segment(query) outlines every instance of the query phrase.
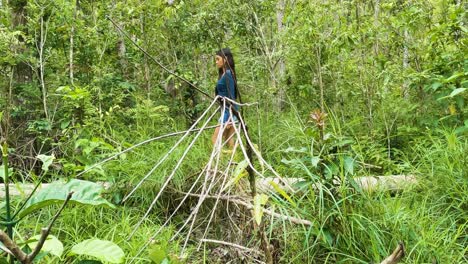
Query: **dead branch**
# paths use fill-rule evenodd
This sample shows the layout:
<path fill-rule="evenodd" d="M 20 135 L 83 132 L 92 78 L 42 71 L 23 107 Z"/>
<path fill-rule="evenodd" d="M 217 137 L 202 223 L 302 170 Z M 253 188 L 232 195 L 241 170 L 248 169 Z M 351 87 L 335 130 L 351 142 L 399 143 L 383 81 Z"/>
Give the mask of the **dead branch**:
<path fill-rule="evenodd" d="M 268 209 L 263 209 L 264 214 L 266 214 L 283 220 L 290 221 L 291 223 L 303 225 L 311 226 L 313 225 L 311 221 L 290 216 L 283 215 L 272 211 Z M 219 198 L 219 199 L 228 201 L 245 207 L 248 209 L 253 209 L 253 205 L 238 198 L 234 198 L 230 196 L 228 196 L 222 195 L 224 196 L 219 196 Z M 195 197 L 199 197 L 202 195 L 197 194 L 180 192 L 184 194 Z M 218 197 L 218 196 L 206 195 L 206 198 L 217 199 Z"/>
<path fill-rule="evenodd" d="M 405 254 L 405 250 L 403 242 L 399 242 L 398 246 L 395 249 L 392 254 L 382 261 L 380 264 L 396 264 L 403 258 Z"/>
<path fill-rule="evenodd" d="M 16 243 L 15 244 L 11 238 L 2 230 L 0 230 L 0 242 L 2 242 L 4 246 L 8 251 L 4 251 L 11 255 L 17 259 L 22 263 L 27 259 L 27 255 L 22 251 Z"/>
<path fill-rule="evenodd" d="M 44 244 L 51 230 L 53 225 L 71 198 L 72 198 L 73 192 L 69 192 L 64 202 L 59 210 L 52 219 L 49 224 L 47 228 L 42 228 L 41 231 L 41 235 L 38 241 L 38 243 L 34 249 L 26 258 L 32 262 L 32 261 L 40 251 Z"/>
<path fill-rule="evenodd" d="M 42 248 L 51 230 L 53 225 L 71 198 L 74 192 L 70 192 L 63 203 L 62 206 L 52 219 L 47 227 L 41 229 L 41 235 L 36 246 L 30 254 L 27 254 L 21 250 L 17 244 L 4 232 L 0 229 L 0 240 L 8 250 L 6 252 L 13 256 L 23 264 L 29 264 L 33 263 L 34 258 L 35 258 Z"/>
<path fill-rule="evenodd" d="M 200 242 L 205 242 L 219 244 L 228 246 L 233 247 L 246 251 L 255 253 L 259 255 L 262 255 L 263 253 L 257 250 L 248 248 L 240 245 L 224 241 L 209 239 L 201 239 Z"/>

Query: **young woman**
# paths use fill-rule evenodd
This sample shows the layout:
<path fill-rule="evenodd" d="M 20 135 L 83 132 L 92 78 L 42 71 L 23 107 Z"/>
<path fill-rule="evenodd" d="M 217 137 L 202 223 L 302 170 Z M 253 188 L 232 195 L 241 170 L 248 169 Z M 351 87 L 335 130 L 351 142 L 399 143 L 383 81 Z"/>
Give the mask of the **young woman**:
<path fill-rule="evenodd" d="M 218 79 L 215 90 L 215 94 L 236 101 L 239 96 L 236 78 L 234 58 L 229 48 L 225 48 L 216 52 L 215 60 L 218 71 Z M 222 136 L 223 136 L 224 140 L 228 140 L 228 145 L 231 149 L 234 145 L 234 141 L 233 136 L 234 132 L 233 123 L 237 121 L 237 116 L 230 114 L 230 106 L 232 106 L 232 112 L 238 111 L 240 106 L 232 104 L 226 101 L 225 107 L 220 110 L 224 113 L 220 120 L 220 124 L 226 124 L 226 127 Z M 221 128 L 219 125 L 211 138 L 214 145 L 215 143 Z"/>

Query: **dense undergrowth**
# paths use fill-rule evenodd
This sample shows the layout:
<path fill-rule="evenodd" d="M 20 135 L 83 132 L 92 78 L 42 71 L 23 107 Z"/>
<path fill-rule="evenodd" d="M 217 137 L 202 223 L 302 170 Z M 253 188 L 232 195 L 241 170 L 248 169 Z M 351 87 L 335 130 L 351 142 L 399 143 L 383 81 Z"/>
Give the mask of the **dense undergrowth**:
<path fill-rule="evenodd" d="M 253 133 L 254 141 L 260 142 L 263 155 L 284 176 L 304 179 L 300 191 L 292 197 L 294 204 L 279 195 L 270 197 L 271 205 L 279 212 L 313 221 L 313 227 L 301 226 L 273 218 L 264 220 L 269 239 L 275 247 L 276 260 L 281 263 L 377 263 L 387 256 L 400 241 L 405 244 L 406 254 L 403 263 L 462 263 L 467 261 L 468 185 L 466 173 L 468 142 L 465 136 L 450 129 L 428 131 L 414 137 L 399 149 L 397 157 L 388 156 L 385 141 L 376 137 L 373 141 L 366 136 L 353 135 L 351 127 L 341 126 L 331 118 L 325 129 L 331 134 L 318 149 L 317 131 L 310 122 L 299 122 L 299 117 L 293 114 L 280 117 L 275 123 L 262 123 L 272 117 L 265 116 L 261 123 L 261 134 Z M 182 145 L 169 161 L 138 190 L 130 200 L 114 209 L 77 206 L 67 208 L 54 229 L 54 234 L 61 239 L 66 247 L 91 236 L 113 241 L 123 248 L 129 261 L 140 249 L 157 228 L 164 222 L 181 197 L 176 192 L 168 191 L 133 238 L 126 240 L 158 191 L 163 179 L 174 165 L 186 146 Z M 123 158 L 105 164 L 100 173 L 91 173 L 84 177 L 93 181 L 111 179 L 113 185 L 104 197 L 117 203 L 168 149 L 176 139 L 167 139 L 163 142 L 155 142 L 128 154 Z M 387 175 L 397 173 L 416 175 L 418 183 L 397 192 L 362 190 L 352 183 L 352 177 L 372 175 Z M 209 139 L 210 133 L 206 133 L 190 154 L 186 165 L 181 168 L 171 185 L 174 190 L 186 190 L 193 180 L 193 174 L 199 171 L 211 150 Z M 190 203 L 182 209 L 167 228 L 152 243 L 158 248 L 162 247 L 176 260 L 181 248 L 179 241 L 184 238 L 183 233 L 173 241 L 168 240 L 190 212 Z M 197 252 L 195 240 L 191 240 L 191 245 L 180 260 L 189 263 L 210 263 L 223 261 L 211 253 L 216 251 L 218 247 L 207 245 Z M 57 208 L 49 208 L 23 221 L 17 228 L 18 234 L 33 234 L 52 216 Z M 224 222 L 222 209 L 218 211 L 218 221 L 210 234 L 222 240 L 229 234 L 232 227 Z M 340 186 L 324 185 L 317 189 L 313 183 L 327 181 L 326 175 L 343 180 L 346 184 Z M 46 263 L 61 263 L 72 259 L 45 258 Z M 258 248 L 258 242 L 254 236 L 246 240 L 249 246 Z M 146 263 L 150 251 L 145 250 L 138 260 Z M 380 149 L 382 153 L 378 160 L 372 152 Z M 251 131 L 259 131 L 252 119 Z M 204 212 L 210 213 L 210 202 Z M 370 168 L 363 164 L 380 165 Z M 244 219 L 244 225 L 250 221 Z"/>

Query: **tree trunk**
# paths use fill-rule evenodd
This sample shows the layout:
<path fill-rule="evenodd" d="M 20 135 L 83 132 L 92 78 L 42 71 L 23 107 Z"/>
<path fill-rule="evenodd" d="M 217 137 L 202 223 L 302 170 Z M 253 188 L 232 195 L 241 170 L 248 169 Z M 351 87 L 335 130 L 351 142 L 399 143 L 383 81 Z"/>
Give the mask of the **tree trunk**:
<path fill-rule="evenodd" d="M 147 94 L 149 94 L 151 90 L 150 67 L 149 69 L 148 58 L 146 54 L 144 54 L 144 73 L 145 85 Z M 146 18 L 145 13 L 142 13 L 140 18 L 141 22 L 141 32 L 144 44 L 144 49 L 148 50 L 148 43 L 146 35 Z"/>
<path fill-rule="evenodd" d="M 278 92 L 277 105 L 280 112 L 284 109 L 285 95 L 284 79 L 285 73 L 285 62 L 283 58 L 281 57 L 278 62 L 278 75 L 277 79 L 279 80 L 278 83 L 279 88 Z M 283 29 L 283 21 L 285 9 L 285 1 L 283 0 L 279 0 L 277 4 L 277 26 L 278 34 L 281 38 L 281 36 Z M 283 47 L 280 43 L 278 49 L 281 51 Z M 281 43 L 281 40 L 278 41 Z"/>
<path fill-rule="evenodd" d="M 379 36 L 378 32 L 379 26 L 379 22 L 380 4 L 380 0 L 375 0 L 374 7 L 374 23 L 375 37 L 374 48 L 374 52 L 375 56 L 378 56 L 379 50 L 379 40 L 378 36 Z"/>
<path fill-rule="evenodd" d="M 75 25 L 77 17 L 77 13 L 79 6 L 79 0 L 76 0 L 74 9 L 73 14 L 73 18 L 71 28 L 70 37 L 70 41 L 69 60 L 69 74 L 70 82 L 73 87 L 74 84 L 74 66 L 73 62 L 74 50 L 74 41 Z"/>
<path fill-rule="evenodd" d="M 42 98 L 44 114 L 46 119 L 49 120 L 48 110 L 47 103 L 47 95 L 48 97 L 47 89 L 45 85 L 44 74 L 45 65 L 44 52 L 44 47 L 46 42 L 47 36 L 47 29 L 48 31 L 47 24 L 49 24 L 44 22 L 44 13 L 43 15 L 44 10 L 41 11 L 40 24 L 40 30 L 39 43 L 37 43 L 37 48 L 39 55 L 39 79 L 42 92 Z"/>
<path fill-rule="evenodd" d="M 26 9 L 27 1 L 19 1 L 12 3 L 13 2 L 8 3 L 12 10 L 12 29 L 22 31 L 25 33 L 28 33 L 22 30 L 26 23 Z M 15 67 L 14 72 L 14 80 L 13 85 L 26 83 L 32 81 L 32 70 L 27 64 L 23 62 L 19 62 Z M 18 45 L 13 47 L 15 54 L 26 53 L 27 49 L 26 44 L 24 38 L 20 35 L 18 35 Z"/>
<path fill-rule="evenodd" d="M 406 27 L 404 30 L 404 38 L 403 57 L 403 70 L 406 71 L 409 66 L 409 52 L 408 48 L 409 36 L 408 30 Z M 408 86 L 409 85 L 407 80 L 405 80 L 402 86 L 402 96 L 406 99 L 410 98 L 409 97 L 409 93 Z"/>
<path fill-rule="evenodd" d="M 318 77 L 320 92 L 320 108 L 322 113 L 325 113 L 324 98 L 324 87 L 322 78 L 321 63 L 321 50 L 320 46 L 316 48 L 317 69 L 317 73 Z"/>
<path fill-rule="evenodd" d="M 119 59 L 119 64 L 120 62 L 121 70 L 123 75 L 127 80 L 127 69 L 128 63 L 126 57 L 126 47 L 125 43 L 124 38 L 121 33 L 120 35 L 119 33 L 119 39 L 117 45 L 117 51 Z"/>

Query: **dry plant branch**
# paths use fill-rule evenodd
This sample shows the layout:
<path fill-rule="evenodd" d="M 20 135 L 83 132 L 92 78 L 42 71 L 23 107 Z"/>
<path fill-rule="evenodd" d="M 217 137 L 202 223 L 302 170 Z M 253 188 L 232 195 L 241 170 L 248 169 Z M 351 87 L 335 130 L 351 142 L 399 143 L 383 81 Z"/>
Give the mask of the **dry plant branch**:
<path fill-rule="evenodd" d="M 139 182 L 123 199 L 122 202 L 125 202 L 141 185 L 156 169 L 176 148 L 189 134 L 189 132 L 186 132 L 183 137 L 178 140 L 173 146 L 158 162 Z M 190 130 L 196 127 L 196 126 L 205 116 L 217 101 L 217 97 L 216 97 L 205 111 L 194 123 L 190 128 L 189 130 Z M 192 140 L 192 144 L 198 137 L 203 130 L 204 130 L 208 123 L 212 118 L 214 114 L 208 118 L 208 119 L 202 127 L 197 133 L 197 135 L 193 141 Z"/>
<path fill-rule="evenodd" d="M 399 263 L 402 258 L 403 258 L 405 254 L 405 250 L 403 242 L 399 242 L 399 243 L 391 255 L 390 255 L 379 264 L 395 264 Z"/>
<path fill-rule="evenodd" d="M 280 219 L 288 221 L 292 223 L 301 225 L 312 226 L 313 224 L 311 221 L 303 219 L 285 215 L 280 214 L 264 208 L 263 210 L 264 214 L 266 214 L 274 217 Z M 234 198 L 230 196 L 226 196 L 224 195 L 219 197 L 219 199 L 228 201 L 238 205 L 242 205 L 248 209 L 252 209 L 254 208 L 252 204 L 244 201 L 239 198 Z M 187 194 L 191 196 L 197 197 L 201 196 L 198 194 L 188 193 L 184 193 L 182 194 Z M 206 198 L 217 199 L 217 196 L 215 196 L 207 195 Z"/>
<path fill-rule="evenodd" d="M 0 240 L 8 250 L 7 252 L 18 260 L 23 264 L 28 264 L 33 263 L 34 258 L 35 258 L 42 248 L 55 222 L 58 218 L 65 207 L 72 197 L 73 193 L 74 192 L 70 192 L 67 196 L 61 207 L 54 216 L 47 227 L 41 229 L 41 235 L 36 246 L 30 254 L 27 254 L 21 250 L 17 244 L 4 232 L 0 229 Z"/>
<path fill-rule="evenodd" d="M 181 208 L 185 201 L 189 196 L 187 193 L 183 198 L 179 204 L 168 218 L 153 234 L 145 243 L 140 249 L 135 256 L 131 259 L 130 264 L 139 256 L 156 237 L 162 230 L 171 220 L 178 211 Z M 203 174 L 204 174 L 208 167 L 208 163 L 201 172 L 200 172 L 190 188 L 189 192 L 191 192 L 195 187 Z M 177 190 L 173 190 L 176 192 L 183 193 Z M 223 147 L 227 142 L 226 140 L 223 144 Z"/>
<path fill-rule="evenodd" d="M 200 208 L 209 192 L 214 185 L 213 185 L 217 171 L 221 154 L 222 142 L 223 135 L 227 125 L 223 124 L 220 129 L 217 137 L 214 149 L 213 149 L 211 157 L 208 163 L 208 168 L 211 168 L 211 163 L 212 165 L 214 159 L 216 159 L 214 169 L 214 173 L 212 174 L 207 171 L 205 175 L 205 180 L 203 184 L 202 191 L 202 196 L 200 196 L 197 204 L 193 210 L 190 216 L 182 226 L 173 237 L 172 239 L 176 237 L 186 225 L 190 220 L 192 221 L 183 246 L 182 252 L 184 252 L 188 242 L 190 236 L 193 229 L 194 224 Z M 227 102 L 223 101 L 223 106 L 221 116 L 222 117 L 224 116 L 226 109 L 226 103 Z M 212 179 L 208 187 L 206 187 L 210 175 L 212 175 Z"/>
<path fill-rule="evenodd" d="M 129 238 L 131 238 L 139 227 L 149 214 L 152 209 L 156 203 L 160 196 L 174 176 L 178 168 L 181 164 L 192 147 L 207 125 L 216 113 L 216 112 L 212 114 L 202 126 L 200 131 L 198 131 L 191 143 L 189 145 L 184 152 L 176 165 L 176 166 L 163 184 L 157 195 L 153 200 L 145 214 L 140 221 L 139 221 L 130 235 Z M 135 191 L 141 184 L 145 178 L 143 178 L 137 186 L 133 189 L 131 193 Z M 191 127 L 193 127 L 199 122 L 197 122 Z M 174 150 L 176 148 L 172 148 L 170 152 Z M 203 116 L 202 116 L 198 119 L 200 120 Z M 148 174 L 148 175 L 144 177 L 147 177 L 151 174 Z M 206 110 L 204 114 L 208 112 Z M 128 198 L 130 194 L 126 196 Z M 212 104 L 215 102 L 214 100 Z M 160 164 L 160 162 L 157 163 Z"/>
<path fill-rule="evenodd" d="M 224 245 L 237 248 L 242 250 L 254 253 L 260 255 L 264 254 L 263 253 L 257 250 L 245 247 L 237 244 L 224 241 L 209 239 L 202 239 L 201 238 L 200 243 L 212 243 Z"/>
<path fill-rule="evenodd" d="M 202 239 L 206 237 L 207 233 L 216 211 L 219 201 L 219 197 L 220 197 L 225 186 L 228 174 L 230 168 L 235 155 L 236 150 L 239 143 L 239 138 L 236 139 L 236 144 L 235 144 L 231 154 L 229 162 L 224 174 L 223 180 L 221 184 L 220 188 L 218 192 L 218 197 L 216 200 L 210 215 L 210 217 L 206 226 Z M 201 244 L 202 243 L 199 243 L 198 250 L 200 250 Z"/>

